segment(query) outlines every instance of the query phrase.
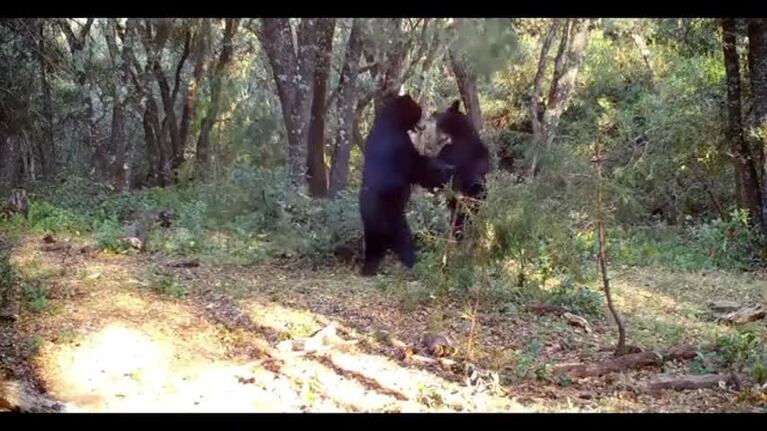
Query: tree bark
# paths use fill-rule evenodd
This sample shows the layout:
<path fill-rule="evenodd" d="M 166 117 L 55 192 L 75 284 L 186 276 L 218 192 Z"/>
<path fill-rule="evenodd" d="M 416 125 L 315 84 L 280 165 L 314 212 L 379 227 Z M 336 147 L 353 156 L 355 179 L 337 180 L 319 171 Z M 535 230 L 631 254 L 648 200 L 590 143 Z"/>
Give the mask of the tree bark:
<path fill-rule="evenodd" d="M 544 141 L 542 123 L 542 110 L 540 104 L 543 88 L 543 81 L 548 61 L 548 54 L 554 39 L 559 29 L 560 21 L 558 18 L 554 18 L 550 28 L 542 44 L 541 52 L 538 63 L 536 75 L 534 81 L 533 93 L 531 97 L 530 113 L 533 135 L 538 146 Z M 537 154 L 533 158 L 531 173 L 534 171 L 537 163 Z"/>
<path fill-rule="evenodd" d="M 755 125 L 759 139 L 758 150 L 760 162 L 756 169 L 761 170 L 762 186 L 762 221 L 767 220 L 767 199 L 765 195 L 767 191 L 767 161 L 764 156 L 767 151 L 767 19 L 750 19 L 748 26 L 749 50 L 750 76 L 754 109 Z"/>
<path fill-rule="evenodd" d="M 337 102 L 337 110 L 338 122 L 336 132 L 335 149 L 333 155 L 330 174 L 330 195 L 334 196 L 347 188 L 351 147 L 354 137 L 355 112 L 357 97 L 357 79 L 359 68 L 359 62 L 362 50 L 362 41 L 360 35 L 360 22 L 359 18 L 354 18 L 345 54 L 344 63 L 339 79 L 340 93 Z"/>
<path fill-rule="evenodd" d="M 39 29 L 38 49 L 37 53 L 40 70 L 40 80 L 43 96 L 43 114 L 45 121 L 45 127 L 43 133 L 43 141 L 41 155 L 42 159 L 43 175 L 46 179 L 50 179 L 54 177 L 56 173 L 56 152 L 53 127 L 53 118 L 52 101 L 50 83 L 48 77 L 48 66 L 45 28 L 47 23 L 43 20 L 39 20 Z"/>
<path fill-rule="evenodd" d="M 114 162 L 112 166 L 112 177 L 115 188 L 119 191 L 128 190 L 130 186 L 130 161 L 128 155 L 125 131 L 125 108 L 127 103 L 128 85 L 130 74 L 128 67 L 135 39 L 136 27 L 135 19 L 127 19 L 123 41 L 122 50 L 118 50 L 116 42 L 118 30 L 116 20 L 111 18 L 104 35 L 108 46 L 114 70 L 113 87 L 113 103 L 110 140 L 110 148 L 114 155 Z"/>
<path fill-rule="evenodd" d="M 476 75 L 469 64 L 462 58 L 460 54 L 451 50 L 449 54 L 453 72 L 455 76 L 458 88 L 468 116 L 475 129 L 479 131 L 482 127 L 481 114 L 479 99 L 476 83 Z"/>
<path fill-rule="evenodd" d="M 562 30 L 562 36 L 555 61 L 553 76 L 551 85 L 540 125 L 540 138 L 538 142 L 543 144 L 544 151 L 548 152 L 556 138 L 560 119 L 570 99 L 570 95 L 574 87 L 579 68 L 583 60 L 588 43 L 588 29 L 589 19 L 568 19 Z M 539 168 L 537 154 L 531 164 L 529 175 L 534 176 Z M 553 22 L 552 27 L 556 26 Z"/>
<path fill-rule="evenodd" d="M 206 59 L 209 49 L 210 29 L 210 19 L 203 19 L 200 28 L 194 38 L 195 62 L 192 77 L 187 85 L 185 98 L 179 130 L 179 139 L 182 153 L 185 151 L 190 133 L 191 124 L 198 99 L 198 93 L 199 85 L 206 67 Z"/>
<path fill-rule="evenodd" d="M 98 175 L 102 176 L 107 174 L 109 165 L 107 158 L 107 151 L 99 141 L 96 130 L 92 89 L 88 88 L 88 59 L 84 51 L 86 38 L 95 19 L 89 17 L 85 24 L 76 35 L 65 19 L 58 20 L 57 23 L 64 33 L 72 56 L 72 71 L 76 82 L 80 88 L 81 105 L 86 110 L 79 115 L 86 131 L 85 137 L 86 145 L 91 151 L 92 164 Z"/>
<path fill-rule="evenodd" d="M 381 110 L 384 101 L 387 97 L 398 94 L 402 84 L 403 73 L 405 56 L 407 52 L 407 45 L 403 39 L 403 35 L 400 29 L 402 18 L 388 18 L 388 24 L 396 38 L 391 41 L 392 45 L 387 49 L 377 53 L 375 60 L 378 65 L 372 72 L 375 72 L 374 77 L 377 83 L 375 92 L 373 97 L 374 109 L 376 114 Z"/>
<path fill-rule="evenodd" d="M 225 21 L 225 26 L 222 44 L 222 48 L 211 83 L 211 92 L 210 101 L 207 114 L 203 119 L 196 149 L 196 160 L 195 171 L 203 178 L 207 177 L 210 166 L 210 147 L 209 136 L 220 110 L 222 81 L 224 80 L 227 73 L 227 68 L 231 60 L 234 47 L 233 42 L 239 23 L 239 19 L 227 18 Z"/>
<path fill-rule="evenodd" d="M 548 151 L 556 136 L 560 118 L 570 99 L 569 97 L 574 87 L 578 70 L 582 62 L 588 42 L 588 19 L 573 20 L 570 26 L 568 36 L 562 36 L 568 38 L 568 44 L 566 66 L 560 73 L 555 67 L 555 79 L 556 85 L 552 85 L 546 110 L 543 117 L 543 123 L 546 136 L 545 144 Z"/>
<path fill-rule="evenodd" d="M 752 224 L 761 226 L 761 194 L 753 158 L 749 147 L 744 138 L 742 126 L 741 94 L 740 81 L 740 68 L 736 44 L 736 35 L 735 20 L 731 18 L 726 18 L 721 21 L 723 37 L 722 43 L 727 81 L 727 101 L 728 115 L 727 138 L 732 149 L 736 175 L 736 182 L 740 184 L 738 198 L 739 206 L 749 212 Z"/>
<path fill-rule="evenodd" d="M 313 98 L 309 129 L 307 156 L 307 179 L 310 195 L 316 197 L 323 197 L 327 195 L 328 187 L 327 169 L 324 156 L 325 138 L 325 126 L 327 107 L 325 103 L 326 99 L 330 67 L 330 58 L 332 51 L 333 36 L 335 28 L 335 19 L 325 19 L 317 21 L 317 36 L 316 43 L 317 55 L 314 72 L 313 91 Z"/>
<path fill-rule="evenodd" d="M 269 62 L 278 92 L 288 139 L 287 157 L 289 182 L 295 187 L 300 187 L 305 181 L 305 165 L 311 107 L 313 99 L 313 81 L 316 49 L 314 42 L 317 19 L 309 18 L 302 18 L 298 30 L 296 45 L 293 41 L 293 36 L 289 20 L 284 18 L 264 18 L 258 36 Z"/>

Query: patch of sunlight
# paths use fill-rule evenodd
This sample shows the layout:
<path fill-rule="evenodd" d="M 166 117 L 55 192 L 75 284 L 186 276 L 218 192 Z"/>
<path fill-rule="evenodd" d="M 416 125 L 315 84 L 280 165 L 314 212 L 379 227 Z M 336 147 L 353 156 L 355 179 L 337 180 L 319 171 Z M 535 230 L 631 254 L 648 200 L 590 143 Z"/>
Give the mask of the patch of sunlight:
<path fill-rule="evenodd" d="M 306 337 L 323 327 L 310 311 L 284 307 L 275 303 L 264 304 L 257 301 L 244 301 L 243 308 L 254 323 L 282 332 L 290 334 L 293 338 L 302 337 Z"/>
<path fill-rule="evenodd" d="M 332 353 L 329 359 L 335 367 L 355 376 L 364 376 L 368 381 L 368 385 L 374 385 L 384 389 L 385 393 L 398 394 L 410 400 L 421 400 L 427 391 L 436 398 L 441 400 L 438 404 L 431 407 L 428 411 L 451 410 L 492 411 L 527 411 L 522 406 L 507 398 L 494 396 L 486 393 L 472 393 L 471 388 L 464 387 L 444 380 L 423 370 L 417 369 L 404 368 L 387 358 L 373 355 L 358 353 L 339 353 Z M 439 389 L 428 389 L 437 387 Z"/>
<path fill-rule="evenodd" d="M 100 332 L 77 344 L 60 346 L 52 354 L 51 361 L 46 363 L 52 368 L 45 370 L 46 378 L 52 392 L 64 400 L 72 400 L 75 404 L 102 405 L 106 399 L 124 397 L 126 393 L 136 392 L 140 386 L 152 392 L 159 391 L 159 386 L 170 371 L 168 366 L 173 352 L 168 346 L 151 338 L 139 331 L 117 324 L 105 326 Z M 98 394 L 97 398 L 92 397 L 94 393 Z"/>
<path fill-rule="evenodd" d="M 678 300 L 700 306 L 704 306 L 709 301 L 719 299 L 735 299 L 742 302 L 754 301 L 767 298 L 767 281 L 764 274 L 752 273 L 739 273 L 724 271 L 687 272 L 673 271 L 657 268 L 651 268 L 639 269 L 635 268 L 626 272 L 621 278 L 626 284 L 646 286 L 650 291 L 665 294 Z"/>
<path fill-rule="evenodd" d="M 41 370 L 51 393 L 67 404 L 67 411 L 104 412 L 206 412 L 300 411 L 301 402 L 284 378 L 280 378 L 255 363 L 234 363 L 225 359 L 219 359 L 189 351 L 174 336 L 163 337 L 133 327 L 125 323 L 112 323 L 76 344 L 56 345 L 49 348 Z"/>
<path fill-rule="evenodd" d="M 361 381 L 353 378 L 344 378 L 323 363 L 296 358 L 285 361 L 279 372 L 295 381 L 300 388 L 300 392 L 309 403 L 324 398 L 330 398 L 348 411 L 359 411 L 364 412 L 383 411 L 388 406 L 399 404 L 398 400 L 390 395 L 365 387 Z"/>

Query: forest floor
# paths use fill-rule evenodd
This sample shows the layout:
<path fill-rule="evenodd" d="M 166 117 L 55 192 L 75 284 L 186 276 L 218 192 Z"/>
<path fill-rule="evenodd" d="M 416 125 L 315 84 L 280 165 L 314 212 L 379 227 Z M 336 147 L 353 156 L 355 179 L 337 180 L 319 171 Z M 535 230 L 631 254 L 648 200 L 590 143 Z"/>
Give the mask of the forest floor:
<path fill-rule="evenodd" d="M 742 391 L 726 386 L 686 391 L 648 390 L 648 384 L 659 375 L 689 373 L 694 361 L 669 361 L 661 365 L 591 377 L 565 380 L 532 375 L 535 367 L 582 361 L 591 363 L 608 358 L 616 337 L 613 323 L 606 318 L 591 322 L 589 333 L 554 314 L 535 315 L 519 304 L 503 311 L 480 305 L 475 324 L 463 314 L 469 304 L 444 304 L 438 309 L 411 301 L 406 282 L 401 288 L 386 287 L 382 279 L 359 278 L 356 268 L 339 264 L 316 268 L 294 262 L 245 266 L 207 265 L 188 268 L 173 267 L 174 260 L 160 255 L 81 253 L 77 241 L 57 237 L 57 247 L 44 243 L 40 236 L 0 235 L 20 282 L 0 321 L 0 370 L 7 370 L 6 377 L 29 382 L 69 412 L 132 412 L 165 411 L 188 412 L 405 412 L 432 411 L 513 412 L 672 412 L 765 411 L 767 399 L 763 392 Z M 626 317 L 630 343 L 646 349 L 665 349 L 685 343 L 703 345 L 732 328 L 700 318 L 711 299 L 763 303 L 767 297 L 767 278 L 764 274 L 720 272 L 688 273 L 652 268 L 627 268 L 613 280 L 617 305 Z M 457 351 L 447 362 L 423 354 L 403 355 L 403 346 L 414 345 L 436 323 L 455 340 Z M 310 348 L 312 338 L 300 349 L 291 347 L 291 340 L 305 339 L 323 328 L 336 328 L 337 338 Z"/>

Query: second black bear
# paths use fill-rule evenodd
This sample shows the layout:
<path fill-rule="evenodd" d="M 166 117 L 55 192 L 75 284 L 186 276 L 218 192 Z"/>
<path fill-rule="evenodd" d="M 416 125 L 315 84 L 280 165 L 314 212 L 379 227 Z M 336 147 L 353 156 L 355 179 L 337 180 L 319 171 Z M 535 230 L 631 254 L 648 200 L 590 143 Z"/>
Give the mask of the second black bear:
<path fill-rule="evenodd" d="M 405 216 L 405 207 L 409 200 L 413 183 L 428 187 L 436 187 L 447 182 L 453 170 L 444 162 L 421 155 L 415 148 L 408 133 L 420 122 L 422 114 L 420 106 L 408 95 L 390 97 L 376 117 L 371 131 L 365 142 L 362 185 L 359 196 L 360 211 L 364 228 L 365 248 L 362 275 L 368 276 L 376 273 L 387 251 L 392 250 L 406 267 L 411 268 L 415 262 L 415 247 L 413 237 Z"/>
<path fill-rule="evenodd" d="M 437 159 L 455 167 L 452 179 L 453 190 L 469 198 L 464 203 L 470 210 L 475 208 L 478 201 L 484 199 L 486 195 L 485 186 L 486 177 L 490 170 L 490 152 L 481 140 L 477 131 L 470 122 L 469 117 L 460 111 L 460 101 L 455 100 L 446 111 L 433 113 L 429 121 L 434 123 L 437 132 L 435 139 L 442 141 L 447 140 L 447 144 L 442 147 L 437 156 Z M 467 211 L 459 209 L 457 199 L 452 198 L 447 202 L 451 213 L 451 218 L 454 222 L 452 227 L 453 235 L 458 239 L 462 238 L 463 229 L 467 218 Z"/>

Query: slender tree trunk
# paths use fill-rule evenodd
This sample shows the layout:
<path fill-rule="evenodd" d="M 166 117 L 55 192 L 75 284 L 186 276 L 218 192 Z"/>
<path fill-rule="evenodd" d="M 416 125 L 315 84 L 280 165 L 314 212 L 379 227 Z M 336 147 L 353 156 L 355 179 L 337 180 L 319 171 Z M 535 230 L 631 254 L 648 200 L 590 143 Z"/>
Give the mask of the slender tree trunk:
<path fill-rule="evenodd" d="M 377 60 L 380 65 L 376 68 L 377 72 L 374 77 L 377 81 L 376 90 L 373 97 L 374 109 L 376 114 L 380 112 L 384 101 L 388 97 L 398 94 L 402 86 L 402 81 L 404 74 L 405 57 L 407 53 L 407 47 L 403 39 L 403 35 L 400 29 L 402 18 L 388 18 L 390 27 L 397 38 L 392 45 L 391 49 L 386 52 L 381 52 Z"/>
<path fill-rule="evenodd" d="M 544 78 L 548 62 L 548 54 L 554 39 L 559 29 L 561 19 L 553 18 L 550 28 L 542 44 L 541 52 L 538 63 L 536 75 L 534 79 L 534 85 L 531 97 L 530 113 L 533 135 L 536 145 L 541 145 L 545 140 L 543 134 L 542 117 L 543 111 L 541 108 L 540 103 L 542 96 Z M 537 154 L 535 154 L 531 163 L 530 174 L 532 177 L 537 167 Z"/>
<path fill-rule="evenodd" d="M 264 18 L 258 35 L 268 59 L 279 95 L 288 141 L 287 155 L 289 180 L 294 187 L 299 187 L 305 182 L 305 167 L 310 115 L 313 96 L 313 81 L 315 61 L 315 31 L 317 19 L 302 18 L 296 39 L 297 45 L 293 43 L 293 35 L 288 18 Z"/>
<path fill-rule="evenodd" d="M 130 77 L 129 64 L 135 40 L 136 28 L 135 18 L 127 20 L 123 40 L 122 51 L 118 51 L 115 39 L 118 31 L 116 20 L 112 19 L 107 27 L 105 37 L 110 53 L 114 70 L 113 87 L 113 104 L 110 139 L 110 147 L 114 155 L 114 163 L 112 167 L 112 177 L 115 188 L 119 191 L 128 190 L 130 186 L 130 160 L 125 130 L 125 108 L 127 104 L 128 84 Z"/>
<path fill-rule="evenodd" d="M 639 50 L 645 64 L 650 82 L 654 81 L 654 72 L 652 67 L 650 51 L 646 43 L 644 37 L 635 29 L 631 29 L 630 35 L 635 44 Z"/>
<path fill-rule="evenodd" d="M 313 98 L 308 136 L 307 165 L 307 179 L 310 196 L 323 197 L 327 195 L 328 187 L 327 169 L 324 156 L 325 138 L 325 127 L 327 108 L 325 103 L 327 94 L 327 86 L 330 68 L 330 58 L 335 27 L 335 19 L 324 19 L 317 22 L 317 56 L 314 71 Z"/>
<path fill-rule="evenodd" d="M 56 152 L 53 127 L 53 116 L 51 90 L 48 75 L 47 47 L 45 41 L 46 36 L 45 34 L 46 22 L 40 19 L 39 26 L 38 53 L 37 53 L 40 70 L 40 79 L 43 96 L 43 114 L 45 121 L 45 128 L 43 132 L 43 142 L 41 146 L 41 158 L 44 178 L 49 179 L 54 177 L 56 173 Z"/>
<path fill-rule="evenodd" d="M 222 81 L 226 78 L 228 65 L 231 61 L 234 47 L 233 41 L 240 19 L 226 18 L 221 52 L 211 84 L 211 95 L 208 111 L 201 124 L 201 129 L 197 144 L 195 171 L 203 178 L 207 177 L 210 164 L 210 133 L 215 123 L 220 110 Z"/>
<path fill-rule="evenodd" d="M 86 145 L 91 150 L 92 164 L 99 176 L 107 176 L 109 164 L 107 158 L 107 151 L 98 138 L 95 123 L 95 111 L 93 105 L 93 89 L 89 87 L 87 68 L 88 68 L 88 57 L 85 49 L 87 36 L 94 21 L 93 17 L 89 18 L 76 35 L 65 19 L 57 21 L 67 40 L 72 58 L 72 68 L 76 82 L 80 88 L 81 100 L 81 105 L 85 110 L 80 117 L 86 131 L 85 137 Z"/>
<path fill-rule="evenodd" d="M 357 97 L 357 77 L 359 69 L 359 62 L 362 50 L 362 40 L 360 36 L 360 22 L 359 18 L 354 18 L 347 46 L 343 65 L 340 77 L 340 94 L 337 101 L 337 109 L 338 123 L 336 131 L 335 150 L 333 156 L 330 175 L 330 192 L 333 197 L 339 192 L 346 189 L 348 185 L 348 181 L 350 154 L 355 131 L 355 112 Z"/>
<path fill-rule="evenodd" d="M 476 75 L 469 64 L 456 52 L 450 51 L 449 55 L 453 72 L 455 76 L 460 94 L 468 116 L 475 129 L 479 131 L 482 127 L 481 113 L 477 88 L 476 83 Z"/>
<path fill-rule="evenodd" d="M 757 170 L 761 170 L 762 186 L 762 221 L 767 220 L 767 161 L 764 156 L 767 151 L 767 19 L 750 19 L 748 27 L 750 71 L 750 76 L 757 134 L 759 138 L 758 149 L 760 160 Z"/>
<path fill-rule="evenodd" d="M 171 167 L 174 172 L 184 162 L 184 146 L 182 145 L 181 132 L 175 110 L 176 101 L 181 78 L 181 71 L 189 55 L 191 40 L 191 33 L 187 31 L 183 50 L 175 71 L 173 89 L 170 85 L 162 68 L 162 62 L 159 56 L 154 65 L 154 73 L 159 87 L 165 115 L 163 122 L 164 130 L 167 129 L 167 133 L 170 139 L 171 161 Z"/>
<path fill-rule="evenodd" d="M 761 226 L 761 193 L 751 152 L 743 136 L 742 121 L 740 77 L 740 68 L 736 45 L 735 20 L 730 18 L 726 18 L 721 21 L 723 36 L 722 44 L 726 71 L 728 119 L 727 137 L 734 154 L 733 160 L 737 177 L 736 181 L 740 183 L 738 200 L 740 207 L 748 210 L 753 224 Z"/>
<path fill-rule="evenodd" d="M 556 138 L 560 119 L 570 100 L 570 96 L 575 84 L 578 71 L 584 57 L 588 42 L 588 29 L 589 19 L 568 19 L 562 29 L 562 36 L 555 61 L 552 81 L 546 104 L 539 127 L 540 128 L 539 141 L 543 143 L 544 151 L 548 153 Z M 539 168 L 536 154 L 530 168 L 529 175 L 534 176 Z M 535 131 L 537 118 L 533 118 L 533 126 Z M 553 30 L 557 24 L 553 22 L 552 26 Z"/>
<path fill-rule="evenodd" d="M 210 19 L 203 19 L 200 28 L 194 38 L 195 52 L 195 60 L 193 73 L 191 78 L 187 85 L 186 94 L 179 130 L 179 140 L 182 154 L 185 151 L 190 133 L 191 124 L 198 99 L 198 91 L 200 83 L 206 67 L 206 57 L 209 50 L 210 29 Z"/>
<path fill-rule="evenodd" d="M 602 153 L 601 144 L 598 138 L 595 145 L 594 161 L 597 173 L 597 206 L 596 211 L 597 215 L 596 219 L 598 242 L 598 267 L 601 274 L 603 287 L 608 307 L 615 321 L 619 333 L 618 342 L 615 351 L 616 356 L 621 355 L 626 353 L 625 334 L 625 327 L 622 318 L 615 307 L 612 298 L 607 269 L 607 233 L 605 224 L 604 205 L 602 177 L 602 164 L 604 160 Z"/>

